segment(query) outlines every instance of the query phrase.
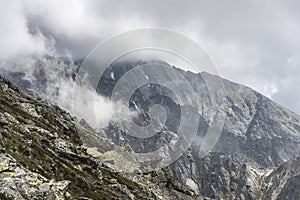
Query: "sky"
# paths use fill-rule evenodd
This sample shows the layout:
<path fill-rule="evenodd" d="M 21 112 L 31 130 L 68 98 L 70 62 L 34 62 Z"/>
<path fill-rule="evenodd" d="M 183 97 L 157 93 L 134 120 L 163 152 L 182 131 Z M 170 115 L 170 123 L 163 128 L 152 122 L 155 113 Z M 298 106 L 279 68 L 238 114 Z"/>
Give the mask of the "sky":
<path fill-rule="evenodd" d="M 134 29 L 146 27 L 160 27 L 177 31 L 191 38 L 204 48 L 215 64 L 221 76 L 228 79 L 248 86 L 258 91 L 291 110 L 300 114 L 300 2 L 296 0 L 274 1 L 267 0 L 263 1 L 253 0 L 249 1 L 227 0 L 222 1 L 212 0 L 179 1 L 168 0 L 160 1 L 154 0 L 150 1 L 130 0 L 125 1 L 109 0 L 102 1 L 94 0 L 67 0 L 63 1 L 57 0 L 14 0 L 8 1 L 0 0 L 0 36 L 0 60 L 10 60 L 22 55 L 34 53 L 46 53 L 57 56 L 66 56 L 75 60 L 84 57 L 100 42 L 114 35 Z"/>

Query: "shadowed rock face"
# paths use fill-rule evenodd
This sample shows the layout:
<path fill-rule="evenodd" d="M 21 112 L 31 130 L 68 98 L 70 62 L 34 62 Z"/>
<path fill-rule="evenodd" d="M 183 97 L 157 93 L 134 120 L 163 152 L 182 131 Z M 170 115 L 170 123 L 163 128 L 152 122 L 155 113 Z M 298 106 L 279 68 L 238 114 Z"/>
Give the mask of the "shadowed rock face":
<path fill-rule="evenodd" d="M 299 186 L 300 182 L 300 158 L 297 159 L 288 161 L 275 170 L 268 176 L 267 176 L 265 181 L 267 183 L 264 189 L 264 194 L 263 192 L 262 199 L 299 199 L 300 195 Z"/>
<path fill-rule="evenodd" d="M 249 199 L 256 199 L 260 197 L 258 194 L 264 193 L 264 178 L 263 174 L 289 160 L 295 159 L 300 156 L 300 117 L 294 113 L 284 108 L 262 95 L 247 87 L 233 83 L 227 80 L 223 80 L 226 93 L 224 101 L 225 123 L 221 136 L 213 151 L 219 153 L 213 153 L 204 158 L 198 156 L 199 148 L 197 138 L 193 143 L 189 152 L 171 165 L 172 168 L 183 184 L 192 188 L 200 194 L 212 198 L 221 198 L 228 199 L 232 198 Z M 151 148 L 161 145 L 158 141 L 168 143 L 168 137 L 163 134 L 159 134 L 156 139 L 151 138 L 141 140 L 127 135 L 113 126 L 110 126 L 107 137 L 120 138 L 130 144 L 136 152 L 148 152 L 154 150 Z M 118 63 L 112 64 L 108 71 L 115 74 L 114 80 L 107 74 L 100 80 L 98 90 L 100 94 L 110 96 L 115 84 L 122 75 L 139 64 L 144 64 L 144 61 L 136 62 Z M 209 107 L 209 93 L 204 80 L 211 82 L 217 81 L 218 77 L 205 73 L 195 74 L 178 69 L 178 72 L 185 76 L 195 91 L 202 96 L 202 108 Z M 151 87 L 143 87 L 139 92 L 135 97 L 135 104 L 142 110 L 147 113 L 147 107 L 155 98 L 146 98 L 152 95 Z M 209 125 L 209 113 L 202 109 L 198 132 L 198 136 L 204 136 Z M 170 108 L 178 114 L 168 115 L 169 124 L 177 124 L 171 122 L 180 121 L 180 109 L 178 109 L 176 103 L 172 102 L 166 106 L 167 111 Z M 170 101 L 167 97 L 161 95 L 163 88 L 153 84 L 153 87 L 158 87 L 156 94 L 156 99 L 160 99 L 159 103 Z M 211 87 L 210 92 L 218 92 L 218 88 Z M 171 125 L 167 130 L 177 132 Z M 254 181 L 249 179 L 257 179 L 261 181 Z M 294 182 L 298 179 L 292 178 Z M 293 173 L 299 172 L 299 169 Z"/>
<path fill-rule="evenodd" d="M 196 138 L 188 151 L 170 166 L 167 171 L 159 172 L 152 174 L 150 179 L 155 180 L 152 186 L 159 194 L 158 186 L 167 187 L 170 183 L 173 192 L 162 191 L 163 197 L 168 197 L 187 198 L 184 193 L 197 193 L 199 198 L 204 197 L 214 199 L 286 199 L 299 199 L 299 170 L 300 144 L 300 117 L 294 113 L 284 108 L 262 95 L 247 87 L 223 80 L 226 93 L 222 111 L 226 117 L 222 133 L 212 152 L 203 158 L 198 155 L 200 147 Z M 180 119 L 180 108 L 177 103 L 168 97 L 173 95 L 167 89 L 151 83 L 151 87 L 144 87 L 137 89 L 131 99 L 135 106 L 143 112 L 137 119 L 138 123 L 148 123 L 148 108 L 154 104 L 159 104 L 168 109 L 168 120 L 162 133 L 147 139 L 141 139 L 130 136 L 121 130 L 113 123 L 102 132 L 105 137 L 113 141 L 114 145 L 97 133 L 89 134 L 97 143 L 102 142 L 104 149 L 92 149 L 92 139 L 85 141 L 89 153 L 95 156 L 99 162 L 107 163 L 114 165 L 114 159 L 106 156 L 115 154 L 104 152 L 115 152 L 117 148 L 124 148 L 124 142 L 131 145 L 130 151 L 141 152 L 149 152 L 170 141 L 170 135 L 176 133 Z M 210 96 L 205 81 L 212 83 L 220 80 L 220 78 L 206 73 L 196 74 L 177 69 L 187 80 L 201 98 L 199 126 L 197 136 L 204 136 L 211 123 L 209 110 Z M 100 80 L 97 90 L 98 93 L 109 97 L 116 83 L 122 75 L 137 65 L 155 61 L 136 61 L 130 62 L 113 63 Z M 22 79 L 23 75 L 19 73 L 14 73 L 9 78 L 20 87 L 35 87 L 35 85 L 28 85 L 26 81 Z M 150 178 L 134 176 L 141 184 Z M 167 180 L 159 182 L 155 177 L 159 175 Z M 0 123 L 5 124 L 8 118 L 1 117 Z M 62 157 L 74 159 L 71 155 L 64 153 Z M 212 86 L 210 92 L 218 92 L 218 88 Z M 41 80 L 41 85 L 47 84 L 42 77 L 35 80 Z M 129 187 L 130 193 L 126 193 L 129 197 L 131 193 L 137 195 Z M 125 190 L 122 186 L 116 186 L 117 190 Z M 57 76 L 65 76 L 64 73 L 58 73 Z M 191 198 L 197 198 L 197 196 L 187 195 Z M 30 88 L 29 91 L 36 90 L 36 88 Z M 27 105 L 27 110 L 33 110 Z M 173 185 L 182 185 L 177 187 Z M 44 99 L 50 101 L 52 99 Z"/>
<path fill-rule="evenodd" d="M 300 117 L 275 103 L 266 97 L 245 86 L 239 85 L 229 81 L 223 80 L 226 93 L 224 101 L 225 123 L 221 136 L 213 151 L 220 152 L 231 155 L 237 155 L 244 159 L 245 158 L 263 167 L 272 167 L 277 166 L 286 161 L 300 156 Z M 132 100 L 144 113 L 148 113 L 148 107 L 155 103 L 161 104 L 169 111 L 166 126 L 167 130 L 171 131 L 176 133 L 180 119 L 180 108 L 177 103 L 170 100 L 169 95 L 163 95 L 163 93 L 168 93 L 167 89 L 153 83 L 151 87 L 144 87 L 137 89 L 133 96 Z M 128 71 L 138 65 L 144 64 L 145 61 L 136 62 L 116 63 L 110 66 L 98 84 L 98 93 L 110 97 L 113 89 L 119 78 Z M 178 69 L 178 72 L 185 76 L 187 80 L 202 100 L 200 107 L 205 108 L 209 108 L 209 93 L 204 80 L 208 81 L 212 83 L 218 80 L 218 77 L 205 73 L 195 74 Z M 209 120 L 210 114 L 207 110 L 203 109 L 201 114 L 201 119 L 199 123 L 198 135 L 204 135 L 209 124 Z M 210 92 L 218 92 L 219 88 L 215 88 L 211 83 L 210 88 Z M 139 150 L 147 153 L 150 149 Z M 128 141 L 134 140 L 133 145 L 137 143 L 133 138 Z M 114 78 L 111 77 L 110 73 L 114 73 Z M 193 145 L 197 146 L 197 139 Z"/>

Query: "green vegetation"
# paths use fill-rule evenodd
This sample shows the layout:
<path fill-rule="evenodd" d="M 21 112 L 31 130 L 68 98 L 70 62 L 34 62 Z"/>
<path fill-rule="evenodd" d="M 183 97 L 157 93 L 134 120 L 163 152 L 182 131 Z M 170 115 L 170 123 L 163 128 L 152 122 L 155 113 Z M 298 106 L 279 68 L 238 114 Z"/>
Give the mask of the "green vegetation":
<path fill-rule="evenodd" d="M 13 200 L 11 198 L 7 197 L 7 195 L 3 193 L 0 193 L 0 199 L 3 200 Z"/>
<path fill-rule="evenodd" d="M 155 199 L 155 193 L 151 190 L 156 187 L 159 191 L 163 188 L 167 194 L 174 190 L 183 194 L 189 194 L 185 190 L 171 183 L 174 179 L 170 173 L 162 172 L 161 179 L 169 177 L 166 182 L 160 182 L 160 178 L 155 179 L 141 178 L 145 180 L 140 183 L 131 180 L 110 168 L 103 165 L 88 154 L 83 146 L 76 128 L 78 122 L 67 113 L 56 106 L 50 105 L 31 96 L 24 93 L 4 79 L 0 77 L 0 111 L 1 117 L 7 121 L 4 125 L 0 127 L 0 146 L 5 152 L 14 158 L 16 162 L 32 172 L 42 175 L 48 180 L 63 181 L 71 181 L 67 187 L 66 199 L 79 199 L 84 197 L 94 199 L 131 199 L 133 195 L 137 199 L 147 199 L 151 198 Z M 132 151 L 125 142 L 120 149 L 127 151 Z M 9 199 L 2 193 L 0 193 L 0 199 Z M 149 181 L 154 182 L 148 186 Z M 29 111 L 32 107 L 34 110 Z"/>
<path fill-rule="evenodd" d="M 113 197 L 127 200 L 128 196 L 114 188 L 108 187 L 111 183 L 111 179 L 116 179 L 117 183 L 126 185 L 137 196 L 142 196 L 139 194 L 140 186 L 136 183 L 127 179 L 110 169 L 102 167 L 92 168 L 88 163 L 84 163 L 84 159 L 80 160 L 80 156 L 84 156 L 85 152 L 78 151 L 77 146 L 81 145 L 80 138 L 76 132 L 75 121 L 64 111 L 55 106 L 50 106 L 43 102 L 35 99 L 19 90 L 8 82 L 4 82 L 13 90 L 4 91 L 0 86 L 0 96 L 1 114 L 8 113 L 15 119 L 11 123 L 10 121 L 6 128 L 1 126 L 0 131 L 1 135 L 0 146 L 4 148 L 6 152 L 16 159 L 16 161 L 26 168 L 43 176 L 48 179 L 53 179 L 57 181 L 67 180 L 71 181 L 68 187 L 68 193 L 74 198 L 86 197 L 94 199 L 109 199 Z M 51 133 L 55 133 L 72 147 L 70 152 L 65 152 L 59 149 L 55 144 L 55 138 L 51 139 L 46 139 L 45 135 L 37 130 L 40 128 L 45 129 Z M 25 111 L 18 105 L 24 102 L 29 102 L 37 107 L 40 106 L 40 118 L 36 117 Z M 79 158 L 65 156 L 65 154 L 72 154 L 72 152 L 77 154 Z M 36 130 L 26 131 L 26 126 L 36 127 Z M 0 194 L 0 199 L 7 199 L 5 194 Z M 16 102 L 16 95 L 18 100 Z"/>

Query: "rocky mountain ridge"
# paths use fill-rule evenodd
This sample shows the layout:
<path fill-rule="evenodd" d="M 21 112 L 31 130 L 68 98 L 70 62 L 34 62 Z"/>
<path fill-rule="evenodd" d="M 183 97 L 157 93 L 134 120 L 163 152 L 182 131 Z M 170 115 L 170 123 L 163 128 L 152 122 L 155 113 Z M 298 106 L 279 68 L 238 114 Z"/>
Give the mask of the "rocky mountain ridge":
<path fill-rule="evenodd" d="M 112 199 L 160 199 L 160 195 L 173 199 L 181 198 L 190 199 L 195 195 L 192 191 L 182 186 L 166 169 L 152 174 L 140 175 L 138 181 L 129 178 L 114 169 L 110 162 L 109 156 L 106 160 L 100 161 L 94 158 L 96 151 L 98 156 L 106 152 L 123 151 L 103 137 L 98 137 L 97 142 L 102 142 L 101 149 L 94 150 L 84 146 L 78 134 L 79 131 L 89 134 L 99 134 L 82 122 L 82 125 L 67 113 L 56 106 L 50 105 L 27 94 L 11 84 L 10 82 L 0 77 L 0 122 L 1 126 L 0 131 L 1 135 L 0 186 L 1 199 Z M 172 177 L 172 182 L 168 181 Z"/>
<path fill-rule="evenodd" d="M 199 156 L 199 145 L 194 141 L 190 149 L 169 167 L 152 173 L 144 174 L 137 172 L 133 175 L 125 174 L 117 174 L 120 179 L 126 178 L 129 182 L 120 184 L 127 186 L 115 186 L 118 190 L 123 192 L 120 198 L 140 198 L 169 199 L 260 199 L 299 199 L 299 190 L 297 186 L 299 182 L 300 128 L 300 117 L 278 105 L 262 95 L 244 86 L 239 85 L 223 79 L 226 90 L 225 124 L 220 138 L 212 152 L 203 158 Z M 113 169 L 120 163 L 128 162 L 128 160 L 123 160 L 120 152 L 133 150 L 148 151 L 148 146 L 134 148 L 135 141 L 113 124 L 100 133 L 94 130 L 84 123 L 77 122 L 75 128 L 64 128 L 60 130 L 62 136 L 77 133 L 76 137 L 68 136 L 72 140 L 67 147 L 74 150 L 74 145 L 84 149 L 79 155 L 90 156 L 92 161 L 82 164 L 86 167 L 95 166 L 95 162 Z M 208 96 L 203 77 L 213 82 L 217 77 L 205 73 L 195 74 L 177 69 L 190 83 L 194 90 L 201 94 L 204 100 Z M 127 69 L 120 72 L 115 68 L 123 68 L 124 63 L 111 66 L 114 71 L 114 78 L 112 79 L 110 72 L 105 81 L 109 85 L 101 84 L 102 89 L 108 94 L 116 81 L 116 77 L 121 76 L 129 69 L 136 66 L 139 62 L 132 64 L 126 64 Z M 199 124 L 198 135 L 204 134 L 209 124 L 208 113 L 202 112 L 202 120 Z M 15 102 L 19 93 L 26 95 L 11 85 L 14 90 L 9 100 L 3 100 L 1 103 L 3 110 L 14 106 L 8 105 L 6 101 Z M 80 163 L 89 159 L 70 153 L 66 153 L 66 149 L 60 152 L 63 159 L 74 159 Z M 3 121 L 9 121 L 6 112 L 16 118 L 20 113 L 9 110 L 5 112 L 1 110 Z M 138 185 L 136 191 L 130 187 L 132 181 L 139 185 L 150 185 L 150 188 L 142 190 Z M 31 112 L 40 100 L 36 100 L 31 105 L 25 104 L 21 107 Z M 94 199 L 100 199 L 94 192 L 80 190 L 80 192 Z M 104 193 L 110 194 L 108 190 L 109 186 L 104 184 L 98 189 Z M 16 159 L 17 155 L 4 151 L 4 160 L 11 156 Z M 68 184 L 76 184 L 76 180 L 68 180 L 63 177 L 55 181 L 72 181 Z M 49 125 L 54 127 L 61 123 L 60 121 L 50 121 Z M 177 121 L 175 113 L 170 121 L 170 127 L 176 129 L 172 124 L 173 120 Z M 28 119 L 39 116 L 39 112 L 32 112 Z M 40 138 L 46 137 L 47 142 L 52 136 L 48 136 L 42 131 Z M 78 198 L 74 188 L 69 193 L 74 198 Z M 74 126 L 72 117 L 67 117 L 66 121 Z M 31 134 L 27 133 L 29 137 L 33 132 L 39 132 L 34 129 L 27 128 Z M 138 101 L 134 102 L 140 106 L 145 106 L 145 102 Z M 84 135 L 88 136 L 86 141 L 82 141 L 82 130 Z M 1 128 L 2 131 L 13 129 L 12 125 L 7 128 Z M 49 121 L 48 116 L 42 116 L 42 120 Z M 146 192 L 143 197 L 137 190 Z M 57 141 L 54 146 L 59 147 L 61 143 Z M 27 156 L 25 160 L 32 161 L 31 157 Z M 2 79 L 3 85 L 10 85 Z M 207 107 L 206 101 L 204 101 L 203 107 Z M 56 114 L 65 116 L 65 112 Z M 96 168 L 93 172 L 103 170 Z M 142 92 L 150 92 L 145 88 Z M 38 174 L 46 173 L 38 170 Z M 10 194 L 6 190 L 5 194 Z M 67 198 L 65 193 L 63 198 Z"/>

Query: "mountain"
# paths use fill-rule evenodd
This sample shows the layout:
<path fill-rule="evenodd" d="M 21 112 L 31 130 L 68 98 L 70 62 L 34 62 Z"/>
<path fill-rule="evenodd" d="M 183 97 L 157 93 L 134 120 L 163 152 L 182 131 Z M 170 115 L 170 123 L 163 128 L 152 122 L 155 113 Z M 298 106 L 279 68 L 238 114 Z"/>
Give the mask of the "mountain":
<path fill-rule="evenodd" d="M 286 161 L 300 156 L 300 117 L 294 113 L 282 107 L 266 97 L 247 87 L 222 79 L 226 93 L 223 102 L 225 109 L 219 111 L 223 113 L 225 120 L 223 129 L 219 139 L 213 151 L 220 152 L 231 155 L 237 155 L 242 159 L 246 159 L 262 167 L 274 167 L 279 165 Z M 214 84 L 210 84 L 210 91 L 207 90 L 207 82 L 212 83 L 220 81 L 218 77 L 204 72 L 200 74 L 196 74 L 175 68 L 180 73 L 187 79 L 197 94 L 201 95 L 202 100 L 199 106 L 208 110 L 210 108 L 208 96 L 212 93 L 217 93 L 220 88 L 214 88 Z M 113 71 L 114 78 L 105 74 L 100 81 L 97 89 L 100 94 L 110 96 L 112 90 L 120 77 L 128 71 L 140 64 L 146 63 L 144 61 L 134 62 L 130 62 L 126 63 L 113 63 L 107 71 Z M 158 85 L 154 85 L 154 93 L 149 87 L 139 88 L 136 93 L 140 93 L 135 98 L 135 104 L 142 109 L 149 106 L 147 101 L 154 101 L 149 98 L 145 98 L 152 95 L 160 96 L 154 100 L 161 105 L 167 104 L 173 111 L 178 112 L 175 103 L 171 103 L 166 95 L 158 94 L 165 90 Z M 198 135 L 202 135 L 210 125 L 210 113 L 203 109 L 198 131 Z M 178 122 L 178 116 L 181 114 L 176 113 L 171 116 L 170 124 Z M 171 130 L 176 129 L 176 127 L 169 125 L 167 129 Z M 183 88 L 178 90 L 185 90 Z M 196 144 L 191 146 L 197 146 Z"/>
<path fill-rule="evenodd" d="M 196 138 L 192 144 L 190 150 L 171 165 L 171 167 L 177 176 L 185 186 L 189 187 L 199 194 L 216 199 L 230 199 L 234 198 L 249 199 L 259 199 L 264 194 L 265 178 L 270 171 L 286 162 L 299 158 L 300 154 L 300 117 L 294 113 L 282 107 L 266 97 L 247 87 L 222 79 L 226 93 L 224 103 L 226 108 L 220 111 L 224 113 L 225 121 L 220 138 L 212 150 L 211 154 L 204 158 L 199 155 L 200 147 L 197 141 L 197 136 L 204 135 L 209 126 L 210 115 L 204 111 L 201 115 L 198 132 Z M 113 63 L 107 71 L 114 74 L 114 78 L 106 74 L 102 80 L 100 79 L 98 90 L 101 94 L 109 96 L 112 89 L 118 81 L 118 78 L 135 67 L 147 63 L 144 61 L 135 62 L 129 61 L 129 62 Z M 219 77 L 205 73 L 197 74 L 174 68 L 186 78 L 197 93 L 201 94 L 202 102 L 201 107 L 206 108 L 210 106 L 207 100 L 208 92 L 206 88 L 207 81 L 211 83 L 219 81 Z M 124 140 L 132 146 L 136 151 L 143 152 L 151 151 L 151 147 L 156 146 L 158 142 L 162 140 L 161 135 L 155 139 L 139 140 L 125 134 L 120 130 L 111 126 L 107 136 L 116 141 Z M 153 92 L 147 87 L 138 90 L 138 94 L 135 100 L 135 104 L 143 110 L 149 105 L 150 98 Z M 168 98 L 162 95 L 160 86 L 154 85 L 155 90 L 154 94 L 160 99 L 154 101 L 164 106 L 164 102 L 168 102 Z M 284 198 L 284 194 L 280 196 L 282 190 L 280 186 L 276 191 L 272 198 Z M 291 194 L 294 194 L 296 200 L 299 196 L 299 191 L 290 185 Z M 176 122 L 176 116 L 180 114 L 173 114 L 169 123 Z M 167 103 L 169 107 L 173 105 L 171 110 L 176 111 L 176 104 Z M 299 175 L 299 169 L 293 171 L 291 177 Z M 212 88 L 209 92 L 218 92 L 218 88 Z M 170 125 L 169 130 L 175 129 Z M 114 132 L 113 138 L 111 132 Z"/>
<path fill-rule="evenodd" d="M 72 87 L 73 81 L 80 79 L 70 66 L 65 65 L 63 61 L 58 60 L 51 56 L 46 55 L 41 57 L 39 56 L 34 56 L 22 57 L 6 63 L 0 63 L 0 74 L 5 76 L 14 84 L 27 93 L 32 94 L 39 98 L 46 99 L 50 103 L 58 105 L 66 110 L 70 109 L 68 104 L 69 102 L 64 103 L 66 96 L 70 95 L 72 91 L 68 92 Z"/>
<path fill-rule="evenodd" d="M 192 199 L 197 196 L 190 190 L 183 187 L 177 179 L 173 175 L 171 170 L 167 168 L 146 174 L 138 174 L 130 179 L 123 174 L 115 170 L 110 163 L 108 152 L 124 152 L 122 148 L 115 145 L 95 131 L 83 121 L 79 122 L 63 110 L 56 106 L 50 105 L 27 94 L 22 91 L 0 76 L 0 132 L 1 136 L 0 149 L 0 194 L 1 199 L 123 199 L 160 199 L 160 195 L 174 199 Z M 97 150 L 84 146 L 80 139 L 79 132 L 91 137 L 97 135 L 97 143 L 102 147 Z M 103 160 L 94 158 L 95 155 L 102 157 Z"/>
<path fill-rule="evenodd" d="M 71 196 L 75 198 L 84 197 L 98 199 L 111 197 L 145 199 L 150 198 L 161 199 L 299 199 L 300 195 L 299 185 L 300 129 L 300 116 L 282 107 L 266 97 L 249 88 L 207 73 L 196 74 L 184 71 L 169 65 L 188 80 L 191 86 L 201 98 L 198 129 L 196 138 L 188 150 L 178 159 L 169 166 L 152 172 L 142 172 L 139 165 L 131 164 L 131 160 L 123 156 L 134 152 L 139 153 L 152 151 L 169 142 L 178 129 L 178 121 L 180 122 L 180 110 L 177 103 L 170 99 L 171 92 L 159 85 L 155 84 L 137 89 L 131 98 L 132 108 L 141 111 L 140 116 L 136 119 L 138 123 L 149 123 L 149 107 L 154 104 L 159 104 L 171 111 L 168 115 L 164 130 L 156 136 L 144 139 L 132 137 L 114 122 L 104 129 L 96 131 L 83 121 L 78 122 L 64 111 L 26 94 L 1 78 L 1 135 L 2 133 L 1 146 L 5 148 L 1 152 L 3 166 L 14 166 L 3 168 L 2 173 L 7 181 L 1 182 L 2 188 L 14 188 L 14 190 L 1 189 L 2 195 L 28 194 L 21 188 L 33 188 L 44 198 L 49 195 L 65 198 Z M 35 73 L 34 82 L 26 82 L 25 73 L 4 71 L 8 78 L 21 89 L 39 96 L 49 102 L 58 104 L 60 85 L 56 85 L 56 93 L 45 94 L 45 88 L 56 84 L 55 79 L 73 82 L 79 77 L 69 67 L 50 56 L 45 60 L 52 65 L 51 76 L 44 73 Z M 223 102 L 224 106 L 220 111 L 225 120 L 219 140 L 210 153 L 204 156 L 200 155 L 201 147 L 197 138 L 201 138 L 212 125 L 209 97 L 211 92 L 218 93 L 219 89 L 212 84 L 208 92 L 207 82 L 213 83 L 222 80 L 226 92 Z M 113 89 L 120 78 L 127 72 L 139 65 L 147 63 L 162 63 L 162 61 L 148 61 L 139 60 L 135 61 L 112 63 L 100 80 L 96 92 L 110 98 Z M 27 177 L 34 177 L 47 185 L 48 191 L 40 191 L 47 186 L 33 185 L 28 182 L 17 186 L 18 181 Z M 45 69 L 44 59 L 38 59 L 40 64 L 34 66 L 41 72 L 50 69 Z M 121 171 L 120 166 L 124 168 L 130 166 L 135 173 L 131 174 Z M 31 140 L 30 147 L 23 149 L 23 145 L 27 140 Z M 83 181 L 88 191 L 79 183 Z M 9 131 L 14 137 L 7 137 Z M 49 169 L 54 170 L 53 174 L 49 173 Z M 6 171 L 17 173 L 12 175 Z M 96 196 L 99 192 L 102 196 Z"/>

